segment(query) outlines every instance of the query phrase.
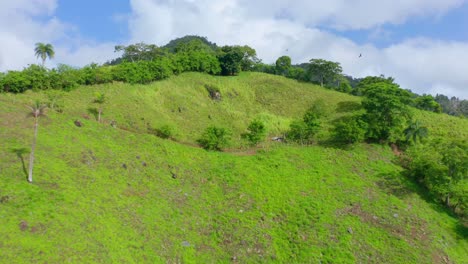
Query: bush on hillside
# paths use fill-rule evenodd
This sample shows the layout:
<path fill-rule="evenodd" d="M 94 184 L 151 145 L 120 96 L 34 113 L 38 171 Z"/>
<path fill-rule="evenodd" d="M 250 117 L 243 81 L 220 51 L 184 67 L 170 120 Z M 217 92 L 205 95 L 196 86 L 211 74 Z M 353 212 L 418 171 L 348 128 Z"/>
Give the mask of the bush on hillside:
<path fill-rule="evenodd" d="M 467 217 L 468 201 L 468 193 L 466 192 L 468 185 L 468 146 L 467 142 L 459 141 L 448 141 L 444 139 L 437 139 L 425 145 L 420 144 L 409 148 L 406 153 L 407 157 L 407 163 L 402 165 L 408 168 L 410 176 L 423 186 L 435 197 L 453 211 L 463 217 Z"/>
<path fill-rule="evenodd" d="M 266 128 L 263 122 L 256 120 L 254 120 L 249 124 L 247 133 L 242 134 L 242 138 L 246 139 L 252 147 L 256 145 L 264 139 L 266 135 Z"/>
<path fill-rule="evenodd" d="M 27 90 L 30 86 L 31 81 L 30 80 L 22 71 L 8 71 L 3 77 L 0 84 L 1 86 L 1 90 L 5 92 L 17 93 L 21 93 Z"/>
<path fill-rule="evenodd" d="M 29 80 L 29 86 L 26 87 L 26 89 L 39 90 L 44 90 L 51 89 L 52 87 L 50 78 L 47 70 L 45 67 L 33 64 L 23 70 L 22 72 Z"/>
<path fill-rule="evenodd" d="M 170 76 L 172 73 L 171 67 L 166 60 L 158 60 L 154 61 L 148 61 L 126 62 L 113 67 L 113 80 L 121 81 L 133 84 L 145 84 L 153 81 L 160 80 L 164 79 Z"/>
<path fill-rule="evenodd" d="M 84 82 L 83 79 L 83 75 L 80 69 L 77 69 L 67 65 L 63 64 L 59 64 L 56 69 L 50 70 L 51 82 L 54 89 L 60 89 L 66 91 L 70 91 L 72 90 Z"/>
<path fill-rule="evenodd" d="M 229 145 L 230 137 L 231 136 L 231 132 L 227 129 L 214 126 L 210 126 L 205 130 L 200 139 L 196 140 L 200 145 L 202 147 L 207 150 L 221 151 L 221 150 Z"/>
<path fill-rule="evenodd" d="M 80 77 L 81 77 L 79 82 L 83 85 L 91 85 L 109 83 L 113 81 L 113 79 L 112 68 L 108 66 L 100 66 L 94 63 L 91 64 L 86 66 L 79 70 Z"/>
<path fill-rule="evenodd" d="M 221 72 L 221 68 L 220 64 L 218 60 L 214 54 L 207 51 L 187 51 L 183 52 L 180 52 L 172 56 L 172 63 L 174 68 L 174 72 L 177 74 L 190 71 L 197 72 L 201 72 L 211 74 L 218 74 Z"/>
<path fill-rule="evenodd" d="M 353 116 L 353 117 L 343 120 L 337 123 L 334 128 L 333 133 L 334 139 L 338 142 L 346 144 L 351 144 L 360 142 L 364 141 L 366 136 L 367 130 L 367 123 L 363 120 L 361 116 Z"/>
<path fill-rule="evenodd" d="M 168 125 L 162 125 L 161 127 L 157 128 L 150 128 L 148 129 L 150 133 L 158 137 L 165 139 L 173 139 L 174 137 L 174 128 Z"/>

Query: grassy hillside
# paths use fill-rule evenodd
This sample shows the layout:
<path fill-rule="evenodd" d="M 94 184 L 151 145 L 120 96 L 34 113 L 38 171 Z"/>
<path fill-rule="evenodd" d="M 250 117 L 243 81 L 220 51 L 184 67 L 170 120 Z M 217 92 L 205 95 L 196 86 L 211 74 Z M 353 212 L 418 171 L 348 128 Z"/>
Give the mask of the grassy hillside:
<path fill-rule="evenodd" d="M 302 147 L 275 143 L 265 143 L 255 151 L 243 148 L 239 138 L 251 120 L 257 118 L 266 122 L 271 136 L 283 133 L 292 119 L 301 117 L 305 110 L 317 99 L 325 99 L 331 111 L 318 138 L 324 141 L 329 137 L 328 128 L 334 121 L 356 108 L 360 99 L 276 76 L 254 73 L 245 73 L 238 77 L 219 77 L 190 73 L 145 86 L 117 84 L 85 87 L 60 95 L 64 113 L 50 112 L 40 122 L 33 184 L 27 184 L 22 159 L 27 167 L 28 154 L 18 155 L 11 150 L 31 146 L 33 120 L 26 117 L 26 106 L 36 99 L 47 101 L 51 93 L 0 94 L 0 239 L 0 263 L 264 263 L 466 263 L 468 253 L 465 227 L 456 219 L 430 200 L 412 183 L 400 175 L 402 169 L 393 162 L 394 156 L 390 149 L 383 146 L 362 144 L 348 150 L 319 146 Z M 212 124 L 232 128 L 235 140 L 231 150 L 225 153 L 208 152 L 193 146 L 203 129 Z M 418 117 L 432 128 L 436 135 L 468 137 L 467 121 L 447 116 L 417 112 Z M 109 100 L 103 105 L 104 123 L 98 123 L 89 112 L 95 92 L 104 92 Z M 166 123 L 176 130 L 176 141 L 164 140 L 147 133 L 149 127 L 159 127 Z M 220 88 L 222 100 L 217 102 L 209 98 L 205 84 Z M 82 127 L 75 126 L 73 122 L 78 119 L 83 123 Z M 110 126 L 111 120 L 117 121 L 117 129 Z"/>

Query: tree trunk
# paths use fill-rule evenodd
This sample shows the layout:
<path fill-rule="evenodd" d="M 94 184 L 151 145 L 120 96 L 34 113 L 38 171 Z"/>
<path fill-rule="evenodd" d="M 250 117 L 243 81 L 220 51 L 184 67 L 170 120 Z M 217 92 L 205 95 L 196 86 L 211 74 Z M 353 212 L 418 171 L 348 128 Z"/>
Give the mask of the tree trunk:
<path fill-rule="evenodd" d="M 450 207 L 450 194 L 447 194 L 445 199 L 445 203 L 447 207 Z"/>
<path fill-rule="evenodd" d="M 28 182 L 32 184 L 33 178 L 32 179 L 33 174 L 33 168 L 34 158 L 34 154 L 36 143 L 37 134 L 38 128 L 38 122 L 37 118 L 35 118 L 34 131 L 33 141 L 31 149 L 29 165 Z"/>
<path fill-rule="evenodd" d="M 101 107 L 98 111 L 98 122 L 101 122 L 101 115 L 102 111 Z"/>

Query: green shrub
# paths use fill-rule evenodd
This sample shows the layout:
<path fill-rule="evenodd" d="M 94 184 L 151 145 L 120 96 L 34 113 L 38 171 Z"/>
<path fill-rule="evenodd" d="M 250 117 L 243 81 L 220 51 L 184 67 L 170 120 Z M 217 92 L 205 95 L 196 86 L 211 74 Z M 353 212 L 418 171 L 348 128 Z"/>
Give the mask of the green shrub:
<path fill-rule="evenodd" d="M 210 126 L 205 130 L 200 139 L 196 140 L 200 145 L 202 147 L 207 150 L 211 150 L 220 151 L 229 145 L 230 137 L 231 134 L 229 130 L 222 128 L 214 126 Z"/>
<path fill-rule="evenodd" d="M 40 90 L 46 90 L 52 88 L 51 83 L 48 72 L 46 68 L 38 65 L 33 64 L 29 66 L 30 67 L 24 69 L 22 73 L 29 79 L 29 83 L 28 87 L 25 88 L 27 89 Z"/>
<path fill-rule="evenodd" d="M 114 67 L 112 71 L 114 80 L 135 84 L 139 83 L 144 84 L 154 81 L 164 79 L 170 76 L 172 73 L 171 67 L 167 61 L 161 60 L 157 60 L 155 61 L 147 61 L 129 62 L 125 62 Z"/>
<path fill-rule="evenodd" d="M 173 139 L 174 137 L 174 130 L 171 126 L 167 125 L 164 125 L 158 128 L 149 128 L 149 132 L 161 138 L 166 139 Z"/>
<path fill-rule="evenodd" d="M 51 70 L 50 75 L 52 80 L 53 88 L 56 89 L 60 89 L 66 91 L 70 91 L 72 90 L 81 84 L 84 84 L 84 77 L 81 70 L 72 67 L 64 64 L 59 64 L 56 69 Z"/>
<path fill-rule="evenodd" d="M 286 134 L 287 141 L 288 140 L 290 140 L 304 144 L 309 142 L 309 133 L 308 128 L 306 124 L 303 120 L 296 120 L 290 123 L 290 129 Z"/>
<path fill-rule="evenodd" d="M 361 142 L 365 139 L 367 131 L 367 122 L 363 121 L 361 116 L 354 116 L 336 124 L 333 130 L 334 139 L 338 142 L 349 144 Z"/>
<path fill-rule="evenodd" d="M 27 75 L 25 74 L 21 71 L 9 71 L 4 76 L 1 81 L 1 86 L 3 91 L 7 92 L 16 93 L 21 93 L 28 89 L 30 86 L 31 82 Z"/>
<path fill-rule="evenodd" d="M 263 122 L 256 120 L 254 120 L 249 124 L 247 133 L 242 134 L 242 138 L 246 139 L 252 147 L 256 145 L 264 139 L 266 135 L 266 128 Z"/>

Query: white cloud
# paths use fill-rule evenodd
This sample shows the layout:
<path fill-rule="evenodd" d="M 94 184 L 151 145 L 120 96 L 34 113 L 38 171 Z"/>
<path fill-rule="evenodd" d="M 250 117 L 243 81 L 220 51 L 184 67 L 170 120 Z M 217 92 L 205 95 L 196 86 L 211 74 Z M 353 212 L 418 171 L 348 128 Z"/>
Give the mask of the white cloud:
<path fill-rule="evenodd" d="M 51 62 L 47 62 L 47 66 L 53 66 L 57 63 L 65 63 L 77 66 L 81 66 L 89 63 L 93 61 L 100 63 L 104 62 L 113 57 L 113 44 L 95 44 L 90 41 L 84 41 L 79 37 L 78 30 L 75 26 L 62 22 L 53 16 L 57 6 L 57 0 L 2 0 L 0 3 L 0 71 L 13 70 L 21 69 L 29 64 L 36 63 L 40 63 L 34 53 L 35 43 L 39 42 L 52 43 L 55 47 L 56 57 Z M 72 50 L 71 47 L 78 47 Z"/>
<path fill-rule="evenodd" d="M 261 0 L 257 1 L 237 0 L 222 1 L 206 0 L 195 1 L 183 0 L 130 0 L 132 12 L 129 22 L 132 43 L 142 41 L 163 45 L 172 39 L 189 34 L 204 36 L 219 44 L 245 44 L 253 47 L 257 50 L 258 56 L 266 62 L 271 63 L 281 55 L 289 55 L 295 63 L 306 62 L 312 58 L 322 58 L 341 62 L 345 73 L 358 77 L 383 74 L 394 77 L 404 87 L 419 93 L 441 93 L 468 98 L 468 80 L 462 71 L 463 67 L 462 62 L 467 61 L 468 43 L 461 43 L 424 39 L 408 40 L 386 48 L 378 48 L 371 44 L 359 45 L 348 39 L 319 28 L 325 25 L 355 29 L 366 28 L 379 31 L 381 25 L 387 23 L 401 23 L 414 16 L 435 16 L 443 14 L 463 3 L 463 0 L 420 0 L 390 1 L 359 0 L 299 1 Z M 363 57 L 357 58 L 361 52 Z"/>

